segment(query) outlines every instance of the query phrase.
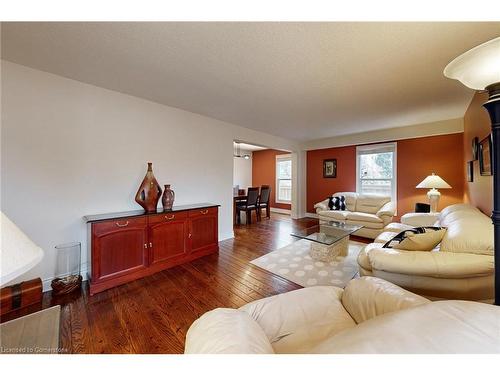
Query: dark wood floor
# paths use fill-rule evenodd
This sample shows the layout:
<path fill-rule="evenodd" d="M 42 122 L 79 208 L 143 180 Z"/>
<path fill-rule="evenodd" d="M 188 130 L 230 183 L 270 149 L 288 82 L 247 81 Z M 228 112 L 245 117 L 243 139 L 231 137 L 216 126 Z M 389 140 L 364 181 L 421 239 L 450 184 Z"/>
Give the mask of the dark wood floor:
<path fill-rule="evenodd" d="M 62 305 L 61 326 L 61 346 L 64 352 L 73 353 L 183 353 L 185 336 L 191 323 L 204 313 L 218 307 L 239 307 L 253 300 L 296 289 L 300 286 L 252 265 L 249 261 L 294 241 L 290 234 L 294 227 L 308 227 L 318 222 L 314 219 L 291 220 L 289 216 L 273 214 L 271 218 L 247 226 L 243 225 L 235 227 L 235 238 L 220 242 L 220 253 L 204 257 L 187 264 L 175 267 L 137 281 L 90 296 L 86 285 L 81 292 L 60 299 L 53 298 L 50 292 L 45 293 L 42 304 L 5 316 L 4 321 L 57 304 Z"/>

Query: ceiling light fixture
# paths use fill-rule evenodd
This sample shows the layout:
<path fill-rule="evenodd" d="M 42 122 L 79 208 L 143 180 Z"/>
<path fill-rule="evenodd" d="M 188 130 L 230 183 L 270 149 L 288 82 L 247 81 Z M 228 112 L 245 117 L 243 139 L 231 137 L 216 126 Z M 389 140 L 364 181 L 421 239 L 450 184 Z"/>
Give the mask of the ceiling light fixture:
<path fill-rule="evenodd" d="M 492 217 L 494 228 L 495 297 L 495 305 L 500 305 L 500 152 L 498 146 L 498 142 L 500 142 L 500 37 L 498 37 L 475 47 L 459 56 L 449 63 L 444 70 L 444 75 L 449 78 L 458 80 L 466 86 L 475 90 L 486 90 L 489 95 L 489 100 L 483 104 L 490 116 L 492 129 L 492 163 L 493 185 L 493 208 Z"/>
<path fill-rule="evenodd" d="M 233 155 L 234 157 L 243 158 L 246 160 L 248 160 L 250 159 L 250 155 L 249 154 L 241 155 L 240 142 L 234 142 L 236 145 L 236 150 Z"/>

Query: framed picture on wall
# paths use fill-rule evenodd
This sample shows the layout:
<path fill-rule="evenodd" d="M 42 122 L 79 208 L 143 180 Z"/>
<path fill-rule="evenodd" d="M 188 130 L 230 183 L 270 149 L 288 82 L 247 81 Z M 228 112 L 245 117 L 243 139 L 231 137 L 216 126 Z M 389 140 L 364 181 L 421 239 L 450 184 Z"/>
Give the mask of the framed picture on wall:
<path fill-rule="evenodd" d="M 325 159 L 327 160 L 323 160 L 323 177 L 326 178 L 336 178 L 337 176 L 337 160 L 335 159 Z"/>
<path fill-rule="evenodd" d="M 478 137 L 474 137 L 472 140 L 472 160 L 478 160 L 479 142 L 479 141 Z"/>
<path fill-rule="evenodd" d="M 483 176 L 488 176 L 492 175 L 492 152 L 491 154 L 492 147 L 492 143 L 491 134 L 479 142 L 479 158 L 480 174 Z"/>
<path fill-rule="evenodd" d="M 467 181 L 469 182 L 473 182 L 473 161 L 468 161 L 467 164 Z"/>

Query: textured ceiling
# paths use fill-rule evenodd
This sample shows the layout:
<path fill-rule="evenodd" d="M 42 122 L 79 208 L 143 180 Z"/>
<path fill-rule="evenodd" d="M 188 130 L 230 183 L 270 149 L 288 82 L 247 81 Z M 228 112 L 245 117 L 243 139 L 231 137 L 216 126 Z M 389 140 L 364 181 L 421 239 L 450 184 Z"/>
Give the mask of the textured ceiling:
<path fill-rule="evenodd" d="M 164 23 L 2 23 L 2 58 L 14 62 L 70 78 L 154 101 L 269 133 L 302 141 L 373 130 L 462 117 L 473 93 L 457 82 L 445 78 L 442 72 L 447 63 L 461 53 L 480 43 L 500 35 L 500 23 Z"/>

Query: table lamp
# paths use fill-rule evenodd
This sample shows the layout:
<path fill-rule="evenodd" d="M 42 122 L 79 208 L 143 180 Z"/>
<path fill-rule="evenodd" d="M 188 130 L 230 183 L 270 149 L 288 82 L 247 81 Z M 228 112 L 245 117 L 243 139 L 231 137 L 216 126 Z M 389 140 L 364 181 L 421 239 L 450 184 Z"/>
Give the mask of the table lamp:
<path fill-rule="evenodd" d="M 43 257 L 43 250 L 29 239 L 4 213 L 0 211 L 1 217 L 1 222 L 0 267 L 0 287 L 20 276 L 40 262 Z"/>
<path fill-rule="evenodd" d="M 500 172 L 499 168 L 500 162 L 500 153 L 497 146 L 500 139 L 500 37 L 497 37 L 465 52 L 449 63 L 444 70 L 444 75 L 449 78 L 458 80 L 463 84 L 468 87 L 475 90 L 486 90 L 489 95 L 489 100 L 483 105 L 488 112 L 492 123 L 492 149 L 493 199 L 493 208 L 492 217 L 494 228 L 495 290 L 495 304 L 500 306 Z"/>
<path fill-rule="evenodd" d="M 428 176 L 421 182 L 415 188 L 420 188 L 431 189 L 427 193 L 430 205 L 430 212 L 434 213 L 438 211 L 438 205 L 441 193 L 436 189 L 449 189 L 452 187 L 439 176 L 433 173 Z"/>

